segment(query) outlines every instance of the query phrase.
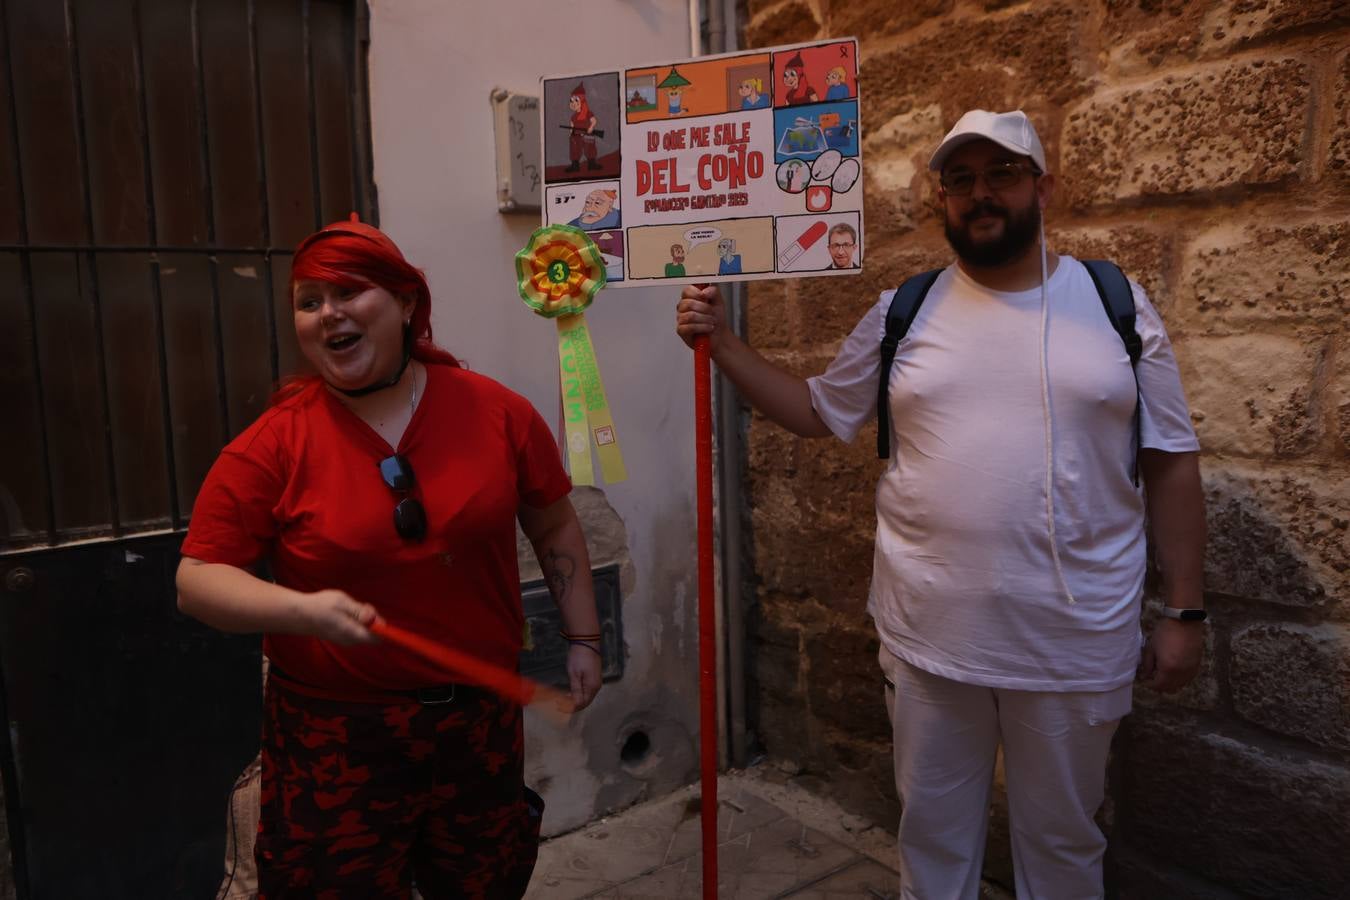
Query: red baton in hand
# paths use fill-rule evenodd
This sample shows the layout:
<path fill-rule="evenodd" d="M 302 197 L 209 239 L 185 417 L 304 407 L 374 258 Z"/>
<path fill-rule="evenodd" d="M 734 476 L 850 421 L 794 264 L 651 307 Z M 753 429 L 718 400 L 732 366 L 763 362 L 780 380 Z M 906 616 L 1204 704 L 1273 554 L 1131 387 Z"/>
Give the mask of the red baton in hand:
<path fill-rule="evenodd" d="M 454 673 L 465 681 L 488 689 L 502 697 L 524 706 L 532 706 L 556 724 L 564 723 L 575 709 L 571 697 L 551 687 L 538 683 L 515 672 L 483 661 L 435 642 L 423 636 L 390 624 L 378 616 L 369 626 L 370 631 L 382 639 L 398 645 Z"/>

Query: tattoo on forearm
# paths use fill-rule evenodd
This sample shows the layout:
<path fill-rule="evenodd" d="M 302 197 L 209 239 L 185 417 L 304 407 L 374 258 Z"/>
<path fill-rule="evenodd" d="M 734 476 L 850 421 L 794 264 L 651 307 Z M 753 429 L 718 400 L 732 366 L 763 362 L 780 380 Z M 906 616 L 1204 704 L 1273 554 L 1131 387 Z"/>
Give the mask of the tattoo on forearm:
<path fill-rule="evenodd" d="M 570 555 L 560 554 L 555 548 L 550 548 L 541 561 L 541 568 L 545 577 L 549 590 L 554 599 L 555 603 L 561 604 L 567 596 L 574 579 L 576 564 L 574 559 Z"/>

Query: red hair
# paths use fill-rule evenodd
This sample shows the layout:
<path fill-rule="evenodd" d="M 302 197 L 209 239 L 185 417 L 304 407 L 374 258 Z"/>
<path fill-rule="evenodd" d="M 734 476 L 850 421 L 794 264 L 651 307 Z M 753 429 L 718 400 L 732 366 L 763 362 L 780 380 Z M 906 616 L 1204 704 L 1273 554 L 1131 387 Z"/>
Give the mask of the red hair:
<path fill-rule="evenodd" d="M 293 257 L 289 290 L 293 296 L 297 281 L 318 280 L 349 288 L 380 287 L 395 295 L 412 296 L 416 299 L 409 325 L 412 358 L 427 364 L 437 364 L 462 367 L 457 358 L 433 342 L 430 320 L 430 291 L 423 272 L 411 265 L 391 239 L 378 229 L 355 220 L 334 223 L 307 237 L 298 246 Z M 272 398 L 273 404 L 298 394 L 307 386 L 320 380 L 316 375 L 285 378 Z"/>

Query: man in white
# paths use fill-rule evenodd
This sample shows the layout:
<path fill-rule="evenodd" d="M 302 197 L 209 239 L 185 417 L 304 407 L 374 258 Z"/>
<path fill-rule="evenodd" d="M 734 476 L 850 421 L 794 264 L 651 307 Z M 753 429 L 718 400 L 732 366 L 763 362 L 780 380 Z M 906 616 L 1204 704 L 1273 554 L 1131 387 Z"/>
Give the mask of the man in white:
<path fill-rule="evenodd" d="M 1103 799 L 1106 755 L 1136 677 L 1156 690 L 1177 691 L 1195 675 L 1203 646 L 1202 562 L 1205 526 L 1195 439 L 1169 340 L 1142 288 L 1131 283 L 1142 352 L 1135 371 L 1083 264 L 1045 251 L 1041 215 L 1055 187 L 1039 139 L 1025 114 L 972 111 L 961 118 L 929 161 L 940 177 L 947 236 L 958 258 L 936 280 L 899 348 L 888 378 L 893 453 L 876 491 L 877 531 L 869 609 L 879 633 L 894 740 L 896 786 L 903 806 L 899 834 L 903 898 L 977 898 L 996 748 L 1003 744 L 1018 900 L 1100 897 L 1105 838 L 1092 820 Z M 862 318 L 824 374 L 804 380 L 773 366 L 728 330 L 718 290 L 687 287 L 678 305 L 677 330 L 686 341 L 708 334 L 714 361 L 758 410 L 800 436 L 851 439 L 876 412 L 880 346 L 891 290 Z M 1167 612 L 1144 644 L 1139 627 L 1146 552 L 1145 514 L 1154 534 Z M 1135 401 L 1139 412 L 1138 487 L 1135 476 Z"/>

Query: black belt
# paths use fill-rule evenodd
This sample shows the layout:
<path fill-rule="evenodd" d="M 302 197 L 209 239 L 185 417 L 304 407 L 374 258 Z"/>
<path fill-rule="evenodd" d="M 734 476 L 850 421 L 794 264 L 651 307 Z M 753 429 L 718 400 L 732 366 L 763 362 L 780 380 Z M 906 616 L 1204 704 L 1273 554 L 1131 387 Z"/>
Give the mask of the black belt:
<path fill-rule="evenodd" d="M 387 705 L 399 703 L 415 702 L 422 705 L 441 705 L 454 702 L 458 691 L 474 690 L 473 686 L 453 683 L 414 689 L 401 690 L 395 689 L 327 688 L 307 683 L 288 674 L 273 663 L 269 667 L 269 678 L 274 679 L 279 686 L 296 693 L 315 698 L 345 702 Z"/>

